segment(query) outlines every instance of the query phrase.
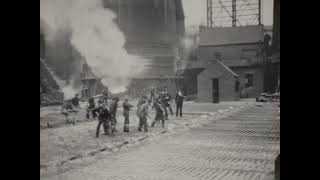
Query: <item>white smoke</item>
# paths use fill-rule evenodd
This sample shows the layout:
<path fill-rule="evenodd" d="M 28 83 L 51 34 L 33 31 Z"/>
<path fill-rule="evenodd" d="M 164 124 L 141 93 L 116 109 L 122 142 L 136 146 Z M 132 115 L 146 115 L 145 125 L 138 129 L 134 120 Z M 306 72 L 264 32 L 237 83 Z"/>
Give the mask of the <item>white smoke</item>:
<path fill-rule="evenodd" d="M 124 47 L 125 41 L 125 37 L 115 22 L 116 15 L 111 10 L 104 8 L 102 0 L 40 0 L 40 16 L 45 23 L 49 25 L 53 33 L 46 34 L 46 40 L 54 40 L 58 32 L 62 30 L 69 31 L 71 32 L 70 44 L 82 55 L 97 76 L 102 79 L 102 83 L 107 86 L 111 92 L 116 93 L 126 90 L 126 87 L 130 82 L 132 75 L 142 72 L 142 69 L 133 68 L 139 60 L 135 57 L 129 56 Z"/>
<path fill-rule="evenodd" d="M 76 93 L 78 93 L 80 90 L 77 91 L 74 87 L 74 81 L 73 77 L 69 83 L 68 83 L 65 81 L 56 76 L 56 75 L 52 70 L 48 68 L 49 70 L 49 71 L 54 79 L 57 83 L 61 89 L 64 95 L 64 100 L 66 100 L 70 99 L 74 97 Z"/>
<path fill-rule="evenodd" d="M 65 80 L 60 79 L 52 70 L 51 68 L 47 66 L 47 65 L 43 60 L 43 64 L 49 72 L 55 81 L 61 88 L 62 91 L 64 95 L 64 100 L 67 100 L 73 98 L 75 94 L 79 92 L 81 90 L 76 90 L 74 87 L 74 78 L 71 78 L 71 80 L 68 84 Z"/>
<path fill-rule="evenodd" d="M 80 89 L 78 89 L 78 90 L 73 87 L 75 87 L 74 84 L 74 79 L 71 79 L 69 83 L 68 83 L 65 81 L 60 79 L 55 76 L 55 79 L 58 84 L 61 88 L 64 94 L 64 99 L 67 100 L 72 98 L 76 95 L 75 94 L 80 92 Z"/>
<path fill-rule="evenodd" d="M 189 58 L 193 58 L 195 57 L 190 57 L 192 54 L 192 56 L 196 56 L 196 50 L 198 47 L 199 40 L 198 35 L 199 37 L 199 31 L 197 26 L 190 26 L 186 28 L 186 32 L 184 36 L 181 40 L 180 43 L 181 48 L 182 46 L 182 61 L 180 61 L 180 68 L 182 69 L 186 68 L 189 62 L 187 61 L 192 59 Z"/>

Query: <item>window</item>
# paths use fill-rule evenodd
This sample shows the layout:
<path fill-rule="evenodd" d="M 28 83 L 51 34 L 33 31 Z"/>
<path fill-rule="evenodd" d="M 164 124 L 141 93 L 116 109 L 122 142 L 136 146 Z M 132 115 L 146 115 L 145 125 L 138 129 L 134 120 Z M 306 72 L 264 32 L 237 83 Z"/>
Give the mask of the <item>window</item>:
<path fill-rule="evenodd" d="M 253 82 L 254 74 L 252 73 L 246 73 L 245 76 L 245 81 L 246 79 L 245 85 L 248 89 L 248 87 L 253 87 Z"/>
<path fill-rule="evenodd" d="M 222 59 L 222 53 L 220 52 L 214 52 L 214 58 L 219 61 L 223 60 Z"/>

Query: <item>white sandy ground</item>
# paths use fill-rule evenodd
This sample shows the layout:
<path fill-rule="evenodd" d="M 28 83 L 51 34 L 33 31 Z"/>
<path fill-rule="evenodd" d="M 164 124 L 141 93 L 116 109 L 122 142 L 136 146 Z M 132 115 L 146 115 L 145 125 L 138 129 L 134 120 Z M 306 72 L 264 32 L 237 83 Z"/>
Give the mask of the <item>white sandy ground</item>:
<path fill-rule="evenodd" d="M 174 134 L 189 130 L 191 128 L 203 125 L 207 122 L 217 120 L 230 115 L 248 106 L 256 104 L 252 101 L 241 101 L 237 102 L 232 102 L 216 104 L 188 102 L 184 104 L 184 118 L 175 118 L 170 116 L 165 129 L 161 128 L 161 124 L 157 124 L 154 128 L 149 128 L 149 133 L 139 132 L 137 130 L 138 121 L 134 114 L 134 109 L 131 115 L 130 121 L 130 133 L 122 133 L 123 125 L 122 111 L 120 107 L 118 114 L 118 133 L 113 137 L 102 135 L 103 131 L 101 127 L 101 134 L 99 138 L 95 138 L 95 130 L 97 123 L 96 121 L 84 121 L 75 125 L 69 125 L 56 128 L 42 129 L 40 131 L 40 176 L 49 176 L 59 174 L 68 170 L 88 165 L 96 161 L 120 150 L 125 151 L 147 141 L 155 141 L 160 138 L 164 138 L 172 136 Z M 46 116 L 52 117 L 56 116 L 60 116 L 57 112 L 58 107 L 47 107 L 41 109 L 42 121 L 46 120 Z M 154 117 L 154 112 L 149 116 Z M 149 126 L 152 120 L 148 120 Z M 98 151 L 105 148 L 105 151 Z M 70 158 L 74 158 L 74 160 L 70 160 Z M 172 111 L 175 111 L 174 106 Z"/>

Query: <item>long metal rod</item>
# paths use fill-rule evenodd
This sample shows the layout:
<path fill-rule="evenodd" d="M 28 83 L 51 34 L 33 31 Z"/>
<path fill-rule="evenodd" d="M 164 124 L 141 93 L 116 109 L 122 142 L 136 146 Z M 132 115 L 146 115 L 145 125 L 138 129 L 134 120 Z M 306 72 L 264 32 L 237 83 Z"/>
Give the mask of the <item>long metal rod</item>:
<path fill-rule="evenodd" d="M 251 3 L 247 4 L 238 5 L 235 7 L 245 7 L 250 5 L 251 6 L 257 5 L 259 8 L 259 4 L 249 4 Z M 214 6 L 211 8 L 221 8 L 221 6 Z M 224 7 L 232 7 L 232 5 L 226 6 L 225 4 Z"/>
<path fill-rule="evenodd" d="M 242 15 L 237 15 L 237 20 L 242 20 L 242 19 L 238 17 L 249 16 L 259 15 L 257 14 L 244 14 Z M 215 19 L 228 18 L 230 17 L 228 16 L 221 16 L 219 17 L 215 17 Z M 256 19 L 256 16 L 255 17 Z M 233 19 L 232 20 L 233 22 Z"/>
<path fill-rule="evenodd" d="M 250 21 L 255 20 L 256 20 L 256 17 L 252 18 L 242 19 L 240 20 L 249 21 L 252 20 Z M 217 22 L 232 22 L 232 20 L 230 19 L 228 20 L 214 21 Z"/>
<path fill-rule="evenodd" d="M 227 1 L 225 0 L 222 2 L 227 3 L 232 3 L 233 1 L 234 0 Z M 247 2 L 249 0 L 237 0 L 237 2 Z M 218 4 L 218 2 L 213 2 L 213 4 Z"/>

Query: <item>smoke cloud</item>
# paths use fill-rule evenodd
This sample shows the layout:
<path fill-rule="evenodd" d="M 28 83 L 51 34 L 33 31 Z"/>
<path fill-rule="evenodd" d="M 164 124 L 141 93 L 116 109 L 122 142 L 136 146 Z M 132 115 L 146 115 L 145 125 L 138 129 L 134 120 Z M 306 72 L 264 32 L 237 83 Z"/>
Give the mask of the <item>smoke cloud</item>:
<path fill-rule="evenodd" d="M 180 44 L 181 48 L 182 46 L 182 61 L 180 61 L 180 66 L 178 66 L 182 69 L 186 68 L 189 62 L 189 60 L 195 60 L 195 59 L 197 55 L 197 51 L 199 38 L 198 37 L 199 33 L 198 28 L 197 26 L 190 26 L 186 28 L 186 31 L 184 37 L 181 39 Z"/>
<path fill-rule="evenodd" d="M 132 68 L 136 67 L 138 62 L 146 62 L 137 59 L 141 57 L 130 56 L 124 48 L 125 42 L 125 37 L 115 22 L 116 14 L 110 10 L 103 7 L 103 3 L 102 0 L 40 0 L 40 17 L 43 21 L 43 23 L 40 22 L 40 26 L 45 29 L 46 40 L 50 43 L 56 41 L 59 37 L 61 40 L 61 34 L 70 34 L 70 36 L 65 36 L 75 50 L 84 58 L 95 74 L 97 76 L 102 79 L 102 83 L 109 88 L 110 91 L 114 93 L 118 93 L 126 90 L 126 87 L 130 82 L 132 76 L 143 72 L 143 68 Z M 143 64 L 138 67 L 144 67 L 145 64 Z"/>

